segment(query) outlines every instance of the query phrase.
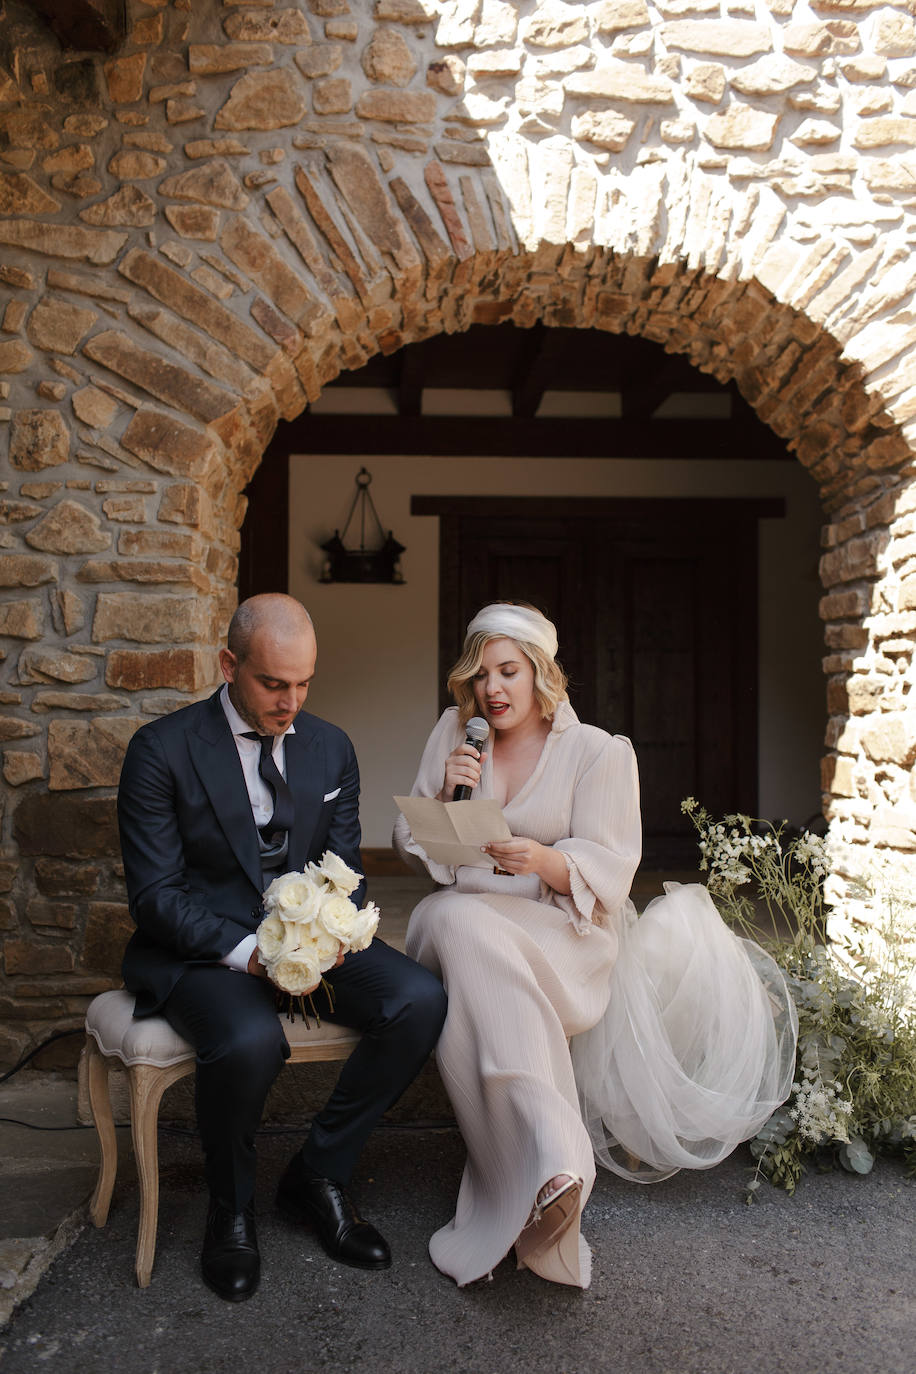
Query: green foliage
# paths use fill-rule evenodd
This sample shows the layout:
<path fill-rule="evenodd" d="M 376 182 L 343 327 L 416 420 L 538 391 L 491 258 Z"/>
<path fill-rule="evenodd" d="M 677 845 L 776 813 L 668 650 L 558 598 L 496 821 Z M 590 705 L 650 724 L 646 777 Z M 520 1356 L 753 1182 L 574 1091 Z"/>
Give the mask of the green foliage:
<path fill-rule="evenodd" d="M 865 931 L 846 921 L 849 932 L 828 942 L 823 882 L 829 867 L 823 839 L 735 814 L 716 820 L 690 797 L 681 805 L 699 833 L 700 867 L 709 873 L 708 888 L 724 919 L 746 937 L 765 945 L 781 967 L 798 1013 L 799 1038 L 792 1094 L 749 1144 L 758 1165 L 746 1197 L 752 1202 L 762 1176 L 792 1194 L 807 1166 L 840 1167 L 856 1174 L 868 1174 L 880 1154 L 900 1154 L 916 1174 L 916 1004 L 911 953 L 913 905 L 885 879 L 860 885 L 880 919 Z M 778 934 L 761 938 L 760 921 L 765 911 Z"/>

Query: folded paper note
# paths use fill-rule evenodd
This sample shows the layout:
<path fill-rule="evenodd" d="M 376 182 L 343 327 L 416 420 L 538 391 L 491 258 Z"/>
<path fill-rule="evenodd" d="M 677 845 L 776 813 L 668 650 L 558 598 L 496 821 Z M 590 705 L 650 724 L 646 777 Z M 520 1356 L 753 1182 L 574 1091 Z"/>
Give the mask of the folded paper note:
<path fill-rule="evenodd" d="M 492 800 L 470 800 L 444 803 L 434 798 L 394 796 L 394 800 L 406 818 L 414 839 L 432 860 L 441 864 L 456 867 L 461 865 L 485 868 L 493 868 L 493 859 L 480 851 L 483 844 L 511 839 L 511 832 L 497 802 Z"/>

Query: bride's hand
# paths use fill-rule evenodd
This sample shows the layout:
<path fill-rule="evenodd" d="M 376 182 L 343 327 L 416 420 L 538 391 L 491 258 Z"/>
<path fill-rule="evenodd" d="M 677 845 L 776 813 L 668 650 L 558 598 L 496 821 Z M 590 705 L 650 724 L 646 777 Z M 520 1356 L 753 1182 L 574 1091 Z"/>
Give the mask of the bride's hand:
<path fill-rule="evenodd" d="M 445 773 L 443 786 L 440 796 L 442 800 L 450 801 L 457 786 L 468 786 L 473 789 L 479 785 L 482 761 L 487 757 L 486 753 L 480 754 L 465 742 L 456 748 L 445 760 Z"/>
<path fill-rule="evenodd" d="M 536 874 L 550 887 L 560 893 L 568 895 L 570 891 L 569 872 L 565 858 L 562 852 L 526 837 L 514 837 L 505 841 L 489 843 L 481 847 L 501 870 L 516 876 Z"/>

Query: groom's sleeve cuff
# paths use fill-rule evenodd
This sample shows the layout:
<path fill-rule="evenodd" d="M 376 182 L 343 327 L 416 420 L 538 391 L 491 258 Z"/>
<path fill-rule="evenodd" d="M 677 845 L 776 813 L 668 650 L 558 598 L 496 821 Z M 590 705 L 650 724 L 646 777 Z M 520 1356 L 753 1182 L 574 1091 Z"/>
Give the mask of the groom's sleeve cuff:
<path fill-rule="evenodd" d="M 238 945 L 221 958 L 220 963 L 236 971 L 247 972 L 250 957 L 257 945 L 257 935 L 253 933 L 244 938 Z"/>

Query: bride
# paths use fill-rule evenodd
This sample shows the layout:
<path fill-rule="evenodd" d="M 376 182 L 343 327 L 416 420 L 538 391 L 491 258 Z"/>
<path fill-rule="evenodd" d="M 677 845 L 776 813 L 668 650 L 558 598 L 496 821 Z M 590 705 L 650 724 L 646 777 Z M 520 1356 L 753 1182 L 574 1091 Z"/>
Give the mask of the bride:
<path fill-rule="evenodd" d="M 447 681 L 457 706 L 445 710 L 425 746 L 412 794 L 449 800 L 460 784 L 499 802 L 514 838 L 484 847 L 493 867 L 446 867 L 429 859 L 399 816 L 393 841 L 403 857 L 427 870 L 438 887 L 413 910 L 406 952 L 441 977 L 448 994 L 448 1014 L 437 1051 L 438 1065 L 468 1151 L 454 1218 L 431 1238 L 430 1254 L 437 1267 L 463 1285 L 489 1274 L 514 1245 L 517 1262 L 548 1280 L 587 1288 L 592 1258 L 578 1225 L 595 1177 L 595 1160 L 637 1182 L 660 1179 L 683 1167 L 711 1167 L 753 1134 L 790 1092 L 796 1037 L 794 1010 L 776 966 L 757 946 L 737 938 L 723 924 L 703 887 L 670 884 L 638 920 L 627 895 L 642 852 L 637 767 L 630 741 L 579 722 L 568 700 L 554 625 L 529 605 L 500 602 L 485 607 L 469 624 L 463 652 Z M 465 740 L 465 723 L 475 713 L 487 719 L 492 735 L 481 757 Z"/>

